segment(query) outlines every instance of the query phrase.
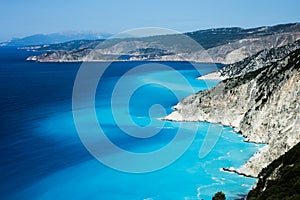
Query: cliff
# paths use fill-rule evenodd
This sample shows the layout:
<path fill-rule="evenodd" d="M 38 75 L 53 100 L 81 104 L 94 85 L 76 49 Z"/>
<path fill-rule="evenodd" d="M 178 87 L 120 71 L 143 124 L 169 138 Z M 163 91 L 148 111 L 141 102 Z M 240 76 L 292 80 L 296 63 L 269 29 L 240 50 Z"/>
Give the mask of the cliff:
<path fill-rule="evenodd" d="M 300 104 L 300 49 L 297 49 L 280 60 L 274 62 L 268 61 L 258 69 L 233 78 L 223 80 L 215 87 L 211 89 L 203 91 L 185 98 L 174 107 L 174 112 L 164 118 L 165 120 L 182 121 L 206 121 L 214 123 L 219 123 L 234 127 L 236 131 L 240 132 L 246 137 L 246 141 L 269 144 L 250 159 L 244 166 L 236 171 L 247 175 L 256 177 L 260 171 L 275 159 L 282 155 L 300 141 L 300 125 L 299 120 Z"/>

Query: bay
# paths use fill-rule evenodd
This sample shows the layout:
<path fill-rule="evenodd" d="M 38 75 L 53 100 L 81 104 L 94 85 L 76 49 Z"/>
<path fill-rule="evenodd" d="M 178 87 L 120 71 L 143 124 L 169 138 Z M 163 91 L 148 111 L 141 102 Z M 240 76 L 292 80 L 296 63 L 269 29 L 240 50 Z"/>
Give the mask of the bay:
<path fill-rule="evenodd" d="M 75 78 L 82 63 L 39 63 L 24 61 L 32 52 L 10 48 L 0 48 L 0 85 L 1 99 L 0 103 L 1 113 L 0 119 L 1 123 L 0 194 L 5 199 L 86 199 L 90 198 L 95 199 L 210 199 L 213 194 L 219 191 L 223 191 L 229 199 L 234 199 L 247 193 L 256 180 L 234 174 L 221 171 L 222 167 L 239 167 L 257 151 L 260 145 L 243 142 L 243 137 L 233 132 L 232 128 L 217 125 L 222 132 L 220 136 L 209 129 L 213 125 L 205 122 L 184 122 L 183 134 L 190 135 L 193 130 L 197 130 L 194 140 L 185 153 L 173 163 L 162 169 L 153 172 L 136 174 L 120 172 L 104 165 L 94 159 L 82 144 L 74 123 L 72 109 L 72 95 Z M 170 143 L 181 127 L 182 123 L 176 122 L 163 122 L 157 119 L 171 112 L 171 107 L 175 105 L 178 101 L 193 93 L 186 87 L 191 87 L 195 92 L 213 87 L 218 81 L 206 81 L 194 80 L 202 73 L 207 73 L 216 69 L 216 65 L 204 63 L 172 62 L 115 62 L 110 64 L 101 78 L 95 95 L 96 111 L 99 122 L 108 138 L 116 145 L 127 151 L 138 153 L 158 151 Z M 141 133 L 134 130 L 139 130 L 127 119 L 132 119 L 137 126 L 148 127 L 152 131 L 161 128 L 155 136 L 147 138 L 135 138 L 123 132 L 122 127 L 128 127 L 130 131 L 143 136 L 147 131 Z M 112 112 L 112 97 L 116 85 L 127 72 L 145 65 L 148 68 L 129 75 L 122 87 L 123 91 L 114 96 L 116 111 Z M 198 156 L 202 145 L 208 139 L 216 140 L 216 144 L 204 158 Z M 141 86 L 134 91 L 129 100 L 125 97 L 129 89 L 137 85 Z M 89 63 L 90 67 L 95 66 L 101 68 L 105 67 L 108 63 Z M 103 149 L 107 157 L 116 155 L 108 149 Z M 189 85 L 183 85 L 176 75 L 181 76 Z M 168 66 L 166 70 L 156 70 L 155 66 Z M 159 109 L 149 113 L 153 105 L 160 105 Z M 178 148 L 185 144 L 183 140 L 175 142 Z M 83 121 L 88 124 L 90 117 L 82 115 Z M 93 132 L 93 126 L 89 126 L 86 132 Z M 123 120 L 116 122 L 115 115 L 119 116 Z M 130 116 L 125 115 L 128 108 Z M 121 164 L 127 160 L 119 160 Z M 86 95 L 83 91 L 82 96 Z"/>

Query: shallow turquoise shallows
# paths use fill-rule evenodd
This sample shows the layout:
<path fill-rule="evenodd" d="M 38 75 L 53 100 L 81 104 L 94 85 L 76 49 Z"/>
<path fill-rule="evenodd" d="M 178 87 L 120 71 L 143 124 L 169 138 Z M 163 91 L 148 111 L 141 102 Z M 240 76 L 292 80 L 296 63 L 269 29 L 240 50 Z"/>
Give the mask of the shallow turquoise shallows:
<path fill-rule="evenodd" d="M 11 131 L 11 135 L 1 142 L 6 158 L 2 158 L 3 168 L 7 173 L 1 175 L 1 185 L 6 189 L 0 192 L 8 199 L 16 198 L 49 200 L 56 199 L 131 199 L 149 200 L 182 199 L 211 199 L 214 193 L 222 190 L 226 195 L 227 199 L 236 199 L 248 193 L 256 180 L 220 170 L 224 167 L 239 167 L 259 149 L 260 145 L 243 142 L 244 138 L 240 135 L 233 132 L 233 128 L 214 125 L 215 129 L 209 129 L 212 125 L 205 122 L 183 122 L 184 126 L 179 122 L 164 122 L 157 119 L 171 112 L 171 107 L 183 98 L 191 94 L 187 87 L 191 86 L 195 92 L 213 87 L 218 81 L 206 81 L 194 80 L 199 74 L 190 63 L 182 62 L 120 62 L 111 64 L 102 77 L 98 86 L 95 98 L 98 121 L 107 137 L 117 146 L 127 151 L 138 153 L 144 153 L 157 151 L 169 144 L 176 135 L 179 129 L 188 136 L 197 130 L 194 140 L 181 157 L 171 164 L 154 172 L 142 173 L 124 173 L 106 166 L 92 157 L 84 147 L 80 140 L 74 124 L 71 107 L 72 87 L 80 64 L 48 63 L 30 63 L 22 61 L 14 62 L 7 61 L 7 65 L 1 65 L 1 78 L 3 82 L 12 66 L 19 80 L 32 80 L 32 85 L 25 85 L 21 90 L 31 88 L 31 96 L 23 94 L 25 99 L 34 97 L 39 103 L 13 110 L 8 110 L 6 119 L 12 119 L 15 112 L 17 123 L 22 124 L 22 130 Z M 125 72 L 141 65 L 146 65 L 150 67 L 157 64 L 166 65 L 173 69 L 160 71 L 152 70 L 130 74 L 123 87 L 123 91 L 114 96 L 115 112 L 111 111 L 112 95 L 116 83 Z M 94 140 L 93 131 L 95 126 L 89 123 L 90 117 L 83 114 L 80 118 L 86 127 L 86 137 Z M 199 157 L 199 152 L 203 144 L 209 140 L 217 142 L 204 157 Z M 142 136 L 150 131 L 158 131 L 157 135 L 147 138 L 137 138 L 124 133 L 122 127 Z M 117 156 L 118 153 L 102 147 L 98 147 L 107 159 Z M 214 70 L 214 64 L 195 64 L 204 73 Z M 126 89 L 136 85 L 141 85 L 130 97 L 128 102 L 126 98 Z M 183 85 L 174 72 L 183 77 L 190 85 Z M 132 121 L 139 126 L 146 127 L 145 132 L 134 132 L 140 129 L 133 125 Z M 184 139 L 175 142 L 178 148 L 186 144 Z M 7 124 L 7 130 L 11 130 L 18 126 Z M 13 98 L 12 91 L 6 91 L 6 96 Z M 120 160 L 118 164 L 128 164 L 125 158 Z M 162 106 L 151 110 L 151 106 L 157 104 Z M 149 165 L 158 161 L 149 159 Z M 118 115 L 118 119 L 125 119 L 118 122 L 114 115 Z M 126 115 L 127 108 L 130 114 L 129 119 Z M 19 89 L 18 83 L 11 86 Z M 92 63 L 101 67 L 102 63 Z M 146 163 L 134 163 L 141 166 Z M 9 153 L 15 152 L 12 157 Z M 16 109 L 12 104 L 12 109 Z M 18 101 L 22 102 L 21 97 Z"/>

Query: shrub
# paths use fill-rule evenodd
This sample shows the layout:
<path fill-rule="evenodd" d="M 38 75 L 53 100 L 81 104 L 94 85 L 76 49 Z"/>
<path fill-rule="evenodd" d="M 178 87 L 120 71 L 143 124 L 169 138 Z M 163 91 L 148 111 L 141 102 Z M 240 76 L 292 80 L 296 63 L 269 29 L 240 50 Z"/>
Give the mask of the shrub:
<path fill-rule="evenodd" d="M 217 192 L 213 197 L 212 200 L 225 200 L 226 198 L 224 193 L 220 191 L 221 192 Z"/>

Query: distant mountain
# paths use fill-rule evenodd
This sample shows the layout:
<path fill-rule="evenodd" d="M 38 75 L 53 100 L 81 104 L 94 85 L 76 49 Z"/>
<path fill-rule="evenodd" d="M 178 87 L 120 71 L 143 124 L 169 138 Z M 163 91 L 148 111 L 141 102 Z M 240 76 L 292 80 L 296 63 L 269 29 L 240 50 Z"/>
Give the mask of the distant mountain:
<path fill-rule="evenodd" d="M 6 42 L 0 43 L 0 46 L 16 46 L 20 47 L 22 46 L 39 45 L 52 44 L 56 44 L 70 41 L 75 40 L 90 40 L 105 39 L 111 36 L 111 34 L 101 33 L 82 33 L 78 32 L 80 33 L 63 33 L 43 34 L 37 34 L 22 38 L 15 38 L 11 40 Z"/>
<path fill-rule="evenodd" d="M 103 40 L 85 41 L 80 40 L 69 42 L 62 44 L 48 45 L 44 47 L 38 47 L 39 50 L 45 50 L 52 51 L 35 57 L 29 58 L 29 60 L 45 61 L 50 62 L 64 62 L 105 60 L 109 59 L 118 60 L 185 60 L 200 62 L 234 63 L 265 49 L 282 46 L 294 42 L 300 38 L 300 23 L 293 23 L 289 24 L 285 24 L 268 27 L 261 27 L 249 29 L 235 28 L 222 28 L 203 30 L 181 34 L 163 35 L 138 38 L 128 38 Z M 191 38 L 202 46 L 205 49 L 200 49 L 185 39 L 186 35 Z M 73 56 L 74 52 L 77 56 Z"/>

